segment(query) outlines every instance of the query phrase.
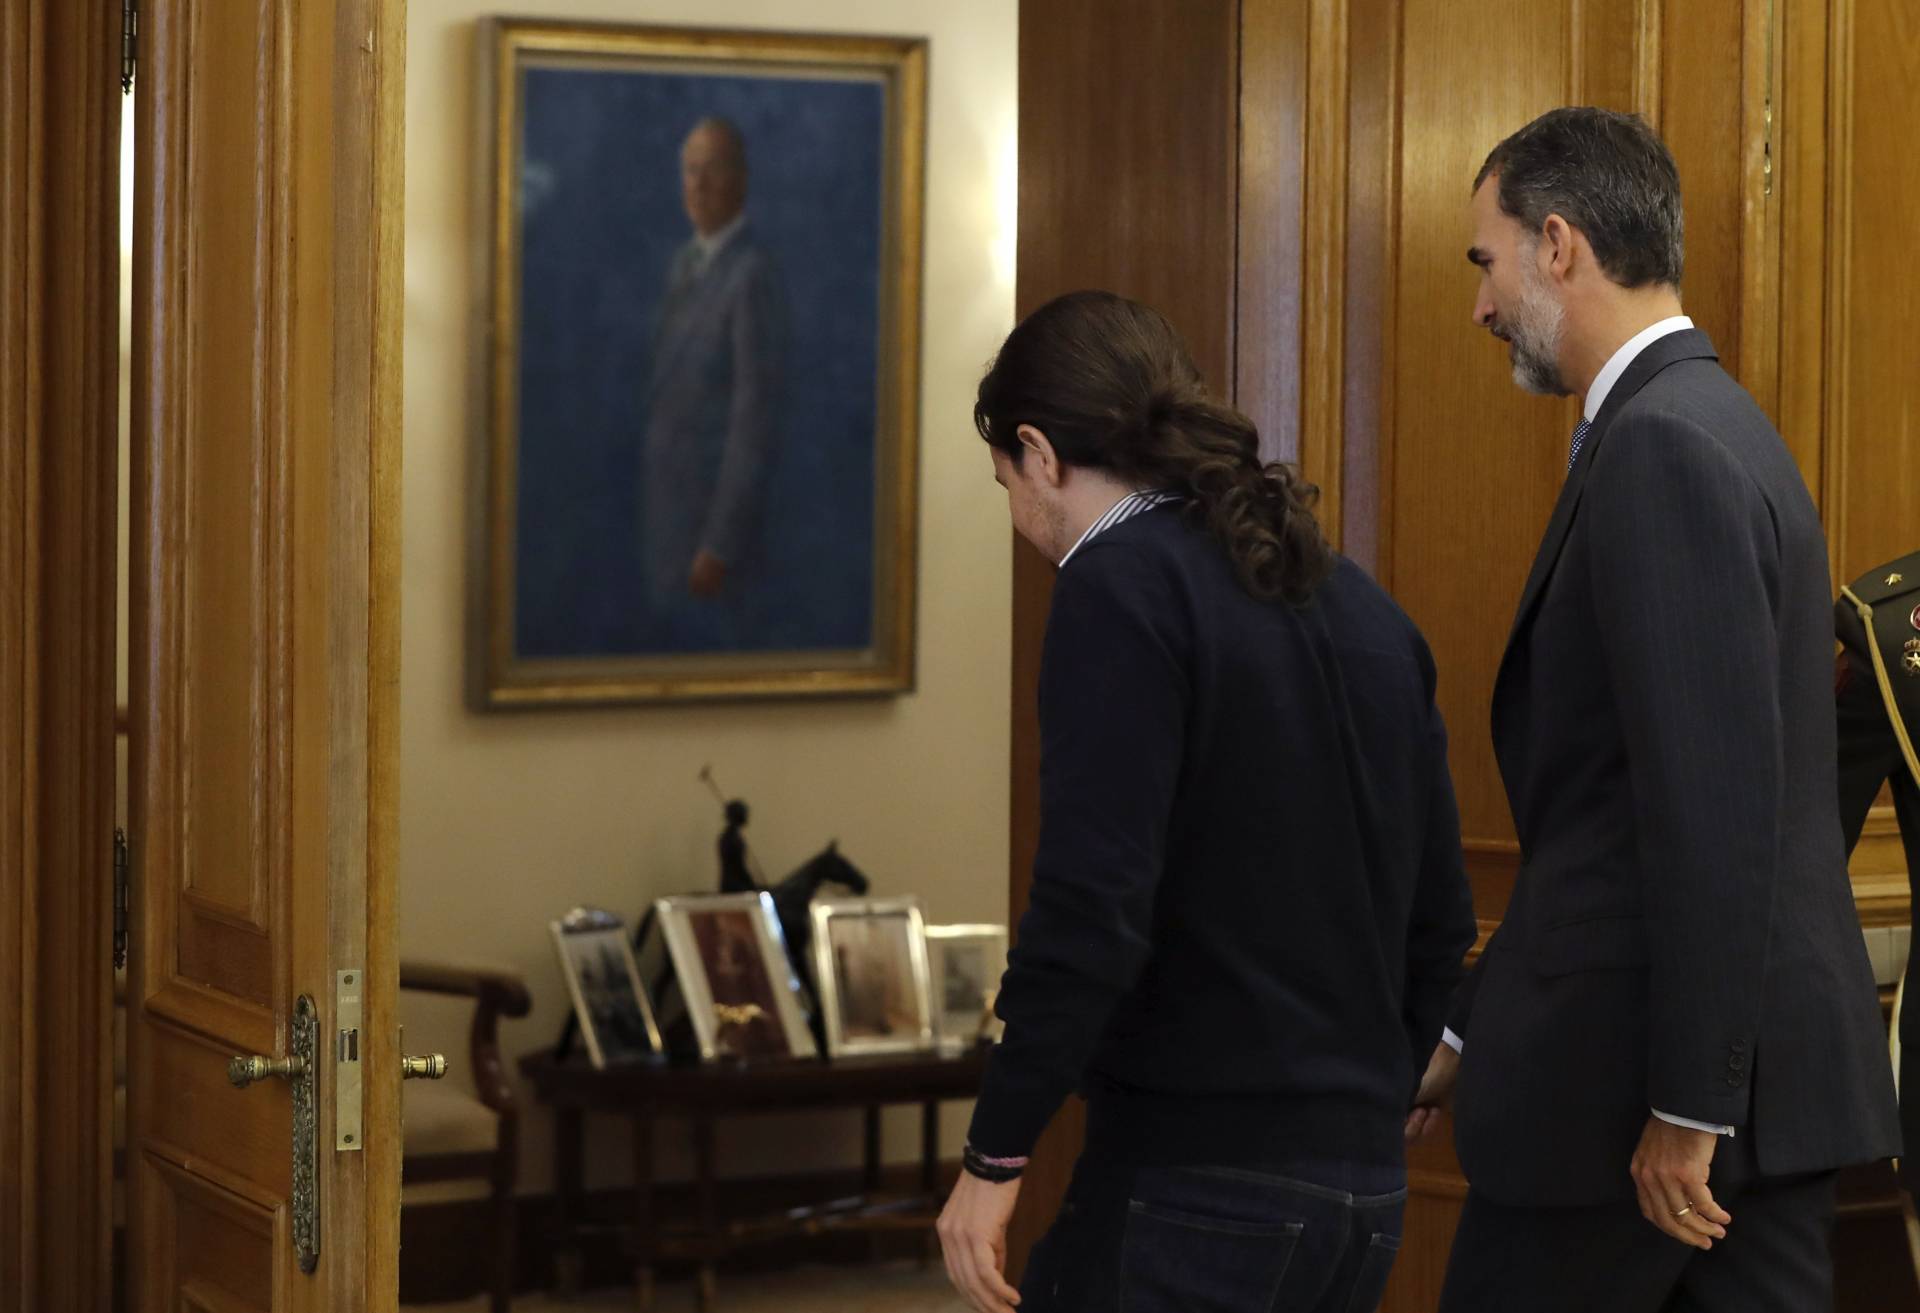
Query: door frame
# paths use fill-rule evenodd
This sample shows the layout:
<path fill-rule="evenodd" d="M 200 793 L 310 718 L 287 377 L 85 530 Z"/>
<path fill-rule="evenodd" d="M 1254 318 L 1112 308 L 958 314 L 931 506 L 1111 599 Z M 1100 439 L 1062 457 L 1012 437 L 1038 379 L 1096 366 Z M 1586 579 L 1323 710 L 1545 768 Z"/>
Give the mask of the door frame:
<path fill-rule="evenodd" d="M 0 425 L 0 1293 L 0 1306 L 60 1313 L 106 1308 L 111 1278 L 111 877 L 114 786 L 119 174 L 119 5 L 19 0 L 0 15 Z"/>
<path fill-rule="evenodd" d="M 337 411 L 337 442 L 354 449 L 364 465 L 367 502 L 353 521 L 366 527 L 366 556 L 353 564 L 366 609 L 364 688 L 366 776 L 364 881 L 354 891 L 359 917 L 334 916 L 336 944 L 356 937 L 364 950 L 367 975 L 365 1035 L 391 1037 L 390 1043 L 371 1043 L 363 1099 L 366 1148 L 359 1154 L 335 1155 L 334 1172 L 360 1170 L 361 1217 L 342 1220 L 359 1233 L 361 1309 L 374 1313 L 397 1311 L 402 1159 L 401 1021 L 399 1016 L 398 875 L 403 391 L 406 0 L 340 0 L 337 22 L 339 48 L 355 47 L 365 56 L 340 75 L 340 119 L 361 115 L 358 131 L 341 134 L 359 147 L 341 154 L 341 165 L 361 186 L 337 189 L 336 248 L 342 259 L 335 295 L 353 307 L 336 312 L 357 324 L 353 345 L 358 357 L 336 366 L 337 387 L 365 390 Z"/>

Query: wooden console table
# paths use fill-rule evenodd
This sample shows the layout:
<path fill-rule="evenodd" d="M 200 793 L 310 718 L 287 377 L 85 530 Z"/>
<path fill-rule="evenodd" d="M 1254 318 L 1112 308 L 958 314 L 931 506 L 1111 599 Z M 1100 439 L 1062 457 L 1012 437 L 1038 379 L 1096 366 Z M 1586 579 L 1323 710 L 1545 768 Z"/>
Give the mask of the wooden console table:
<path fill-rule="evenodd" d="M 703 1312 L 714 1307 L 716 1261 L 739 1247 L 768 1238 L 836 1229 L 929 1231 L 937 1218 L 939 1102 L 976 1095 L 985 1067 L 986 1049 L 978 1048 L 956 1056 L 926 1054 L 770 1064 L 630 1065 L 594 1070 L 582 1054 L 558 1061 L 550 1049 L 529 1054 L 519 1062 L 537 1097 L 555 1113 L 557 1194 L 556 1267 L 563 1289 L 577 1281 L 585 1115 L 592 1112 L 626 1117 L 631 1121 L 635 1180 L 630 1229 L 639 1309 L 651 1307 L 655 1263 L 662 1258 L 689 1258 L 697 1264 L 697 1305 Z M 864 1194 L 764 1218 L 721 1220 L 716 1205 L 714 1126 L 720 1118 L 825 1109 L 861 1109 L 865 1115 Z M 692 1229 L 663 1230 L 654 1212 L 653 1130 L 661 1118 L 680 1118 L 691 1124 L 696 1166 L 696 1217 Z M 917 1104 L 923 1109 L 920 1194 L 887 1199 L 880 1195 L 880 1109 L 889 1104 Z"/>

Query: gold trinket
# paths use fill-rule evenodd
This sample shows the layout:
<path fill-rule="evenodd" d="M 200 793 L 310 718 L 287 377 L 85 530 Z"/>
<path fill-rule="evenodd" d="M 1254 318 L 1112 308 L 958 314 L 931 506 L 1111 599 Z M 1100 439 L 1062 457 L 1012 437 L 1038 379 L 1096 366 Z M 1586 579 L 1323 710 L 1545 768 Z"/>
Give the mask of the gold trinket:
<path fill-rule="evenodd" d="M 716 1029 L 732 1026 L 746 1026 L 766 1016 L 764 1009 L 758 1003 L 734 1004 L 716 1003 L 714 1005 Z"/>
<path fill-rule="evenodd" d="M 1907 641 L 1904 647 L 1903 665 L 1908 676 L 1920 676 L 1920 638 L 1915 638 Z"/>
<path fill-rule="evenodd" d="M 1903 582 L 1904 576 L 1898 572 L 1893 572 L 1885 580 L 1886 586 L 1893 586 Z"/>

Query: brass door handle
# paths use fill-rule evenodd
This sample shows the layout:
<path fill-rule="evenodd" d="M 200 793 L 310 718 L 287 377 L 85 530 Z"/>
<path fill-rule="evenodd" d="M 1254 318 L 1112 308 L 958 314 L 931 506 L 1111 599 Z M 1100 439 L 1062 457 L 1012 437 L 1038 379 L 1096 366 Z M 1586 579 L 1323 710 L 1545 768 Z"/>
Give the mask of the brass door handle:
<path fill-rule="evenodd" d="M 300 1271 L 309 1275 L 316 1271 L 320 1248 L 320 1227 L 316 1131 L 318 1119 L 317 1096 L 318 1011 L 310 994 L 297 997 L 288 1027 L 289 1056 L 277 1059 L 258 1055 L 236 1055 L 229 1061 L 227 1077 L 238 1089 L 271 1077 L 285 1079 L 291 1087 L 291 1189 L 292 1235 Z"/>
<path fill-rule="evenodd" d="M 419 1079 L 440 1080 L 448 1073 L 448 1062 L 444 1054 L 433 1053 L 421 1056 L 403 1056 L 401 1060 L 402 1074 L 403 1079 Z"/>
<path fill-rule="evenodd" d="M 272 1077 L 291 1080 L 305 1075 L 307 1071 L 307 1059 L 297 1054 L 281 1059 L 274 1059 L 258 1055 L 236 1055 L 229 1061 L 227 1072 L 230 1083 L 239 1088 L 244 1088 L 253 1083 Z"/>

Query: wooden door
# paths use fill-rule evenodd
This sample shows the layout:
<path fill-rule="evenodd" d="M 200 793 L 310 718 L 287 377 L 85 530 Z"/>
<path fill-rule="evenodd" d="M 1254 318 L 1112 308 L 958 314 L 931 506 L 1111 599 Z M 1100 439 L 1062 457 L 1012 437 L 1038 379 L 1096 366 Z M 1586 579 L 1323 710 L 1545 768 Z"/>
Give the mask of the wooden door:
<path fill-rule="evenodd" d="M 350 1310 L 393 1306 L 396 1288 L 399 1104 L 391 875 L 396 645 L 401 6 L 359 0 L 150 0 L 143 4 L 136 135 L 130 747 L 135 929 L 130 986 L 129 1299 L 135 1311 Z M 312 1265 L 300 1262 L 292 1090 L 287 1082 L 229 1083 L 230 1057 L 293 1053 L 303 998 L 316 1011 Z M 363 1127 L 349 1145 L 341 1108 L 360 1075 Z M 344 991 L 362 1005 L 357 1035 L 336 1006 Z"/>
<path fill-rule="evenodd" d="M 116 477 L 116 171 L 120 92 L 118 69 L 106 56 L 118 44 L 118 10 L 66 0 L 10 0 L 0 7 L 0 1313 L 92 1313 L 106 1306 L 110 1272 L 111 894 L 115 578 L 113 554 Z"/>

